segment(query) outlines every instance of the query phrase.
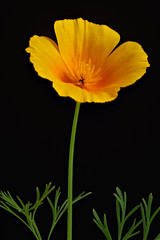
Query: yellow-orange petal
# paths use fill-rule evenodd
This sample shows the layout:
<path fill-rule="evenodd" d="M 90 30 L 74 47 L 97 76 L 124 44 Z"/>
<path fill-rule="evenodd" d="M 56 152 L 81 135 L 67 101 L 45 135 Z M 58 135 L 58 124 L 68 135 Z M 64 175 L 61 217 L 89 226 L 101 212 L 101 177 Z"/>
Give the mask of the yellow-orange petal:
<path fill-rule="evenodd" d="M 135 42 L 128 41 L 119 46 L 116 50 L 114 50 L 111 54 L 106 60 L 102 68 L 102 77 L 103 75 L 101 82 L 99 82 L 99 86 L 101 86 L 101 87 L 110 85 L 115 84 L 119 85 L 120 87 L 124 87 L 128 86 L 132 84 L 142 77 L 145 73 L 146 72 L 146 68 L 150 66 L 148 62 L 148 57 L 144 50 L 142 49 L 141 45 Z"/>
<path fill-rule="evenodd" d="M 92 23 L 81 18 L 73 20 L 69 19 L 61 20 L 56 21 L 54 25 L 56 35 L 58 42 L 59 50 L 62 57 L 67 67 L 73 76 L 77 75 L 76 74 L 75 69 L 77 69 L 81 63 L 79 62 L 84 62 L 85 64 L 89 63 L 96 68 L 99 68 L 107 57 L 118 43 L 120 39 L 120 37 L 118 33 L 112 29 L 105 25 L 101 25 Z"/>
<path fill-rule="evenodd" d="M 34 35 L 34 36 L 30 38 L 29 46 L 26 50 L 30 55 L 30 60 L 33 64 L 36 71 L 37 71 L 38 75 L 51 81 L 54 81 L 55 77 L 62 81 L 68 81 L 67 71 L 68 73 L 68 71 L 59 53 L 57 44 L 49 38 L 47 37 Z"/>
<path fill-rule="evenodd" d="M 86 102 L 91 102 L 102 103 L 114 100 L 117 96 L 117 94 L 120 89 L 121 88 L 117 85 L 111 85 L 103 88 L 96 91 L 89 91 L 83 88 L 81 88 L 71 83 L 67 83 L 60 81 L 55 80 L 53 83 L 53 88 L 57 91 L 59 95 L 64 97 L 68 97 L 68 96 L 75 100 L 75 101 L 83 103 Z"/>

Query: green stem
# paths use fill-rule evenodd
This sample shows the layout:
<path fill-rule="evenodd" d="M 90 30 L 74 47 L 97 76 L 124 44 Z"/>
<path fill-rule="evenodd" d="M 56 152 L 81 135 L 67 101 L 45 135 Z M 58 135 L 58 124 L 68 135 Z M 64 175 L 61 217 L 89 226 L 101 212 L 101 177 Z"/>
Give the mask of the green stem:
<path fill-rule="evenodd" d="M 75 138 L 77 125 L 79 112 L 80 108 L 80 103 L 76 102 L 76 104 L 74 116 L 72 128 L 70 143 L 69 157 L 68 170 L 68 204 L 67 221 L 67 240 L 72 240 L 72 208 L 73 190 L 73 160 L 74 152 Z"/>

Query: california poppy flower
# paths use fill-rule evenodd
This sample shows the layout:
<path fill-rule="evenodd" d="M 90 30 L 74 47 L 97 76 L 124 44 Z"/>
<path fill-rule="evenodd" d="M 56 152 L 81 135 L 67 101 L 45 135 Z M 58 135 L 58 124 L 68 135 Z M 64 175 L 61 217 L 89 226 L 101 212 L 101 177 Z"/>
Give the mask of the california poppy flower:
<path fill-rule="evenodd" d="M 55 22 L 54 27 L 57 39 L 58 45 L 48 37 L 34 35 L 30 40 L 29 46 L 26 50 L 30 55 L 30 60 L 33 64 L 38 75 L 53 82 L 53 86 L 60 96 L 68 96 L 79 102 L 105 102 L 110 101 L 116 98 L 121 87 L 129 86 L 144 75 L 149 64 L 147 59 L 147 55 L 138 43 L 130 41 L 124 43 L 114 50 L 120 39 L 120 36 L 117 32 L 105 25 L 101 25 L 95 24 L 81 18 L 73 20 L 59 20 Z"/>

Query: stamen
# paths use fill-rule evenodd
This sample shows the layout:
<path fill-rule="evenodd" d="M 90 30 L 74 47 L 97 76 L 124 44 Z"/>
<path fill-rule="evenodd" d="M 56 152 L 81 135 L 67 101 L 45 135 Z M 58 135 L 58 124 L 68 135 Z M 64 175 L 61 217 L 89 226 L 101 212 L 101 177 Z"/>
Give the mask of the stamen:
<path fill-rule="evenodd" d="M 75 73 L 76 83 L 82 88 L 86 88 L 90 86 L 91 84 L 92 86 L 94 85 L 102 78 L 100 73 L 101 69 L 96 69 L 96 66 L 91 64 L 91 59 L 89 59 L 88 63 L 84 60 L 79 60 L 77 65 L 75 65 Z"/>
<path fill-rule="evenodd" d="M 81 78 L 83 79 L 78 80 L 79 85 L 84 85 L 84 80 L 86 79 Z"/>

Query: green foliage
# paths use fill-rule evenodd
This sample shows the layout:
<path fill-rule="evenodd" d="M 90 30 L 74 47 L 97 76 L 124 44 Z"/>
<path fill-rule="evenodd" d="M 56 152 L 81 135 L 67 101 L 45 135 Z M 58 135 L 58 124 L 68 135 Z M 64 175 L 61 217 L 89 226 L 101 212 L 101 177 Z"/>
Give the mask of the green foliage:
<path fill-rule="evenodd" d="M 122 233 L 124 226 L 124 225 L 127 220 L 139 207 L 140 206 L 137 206 L 130 211 L 126 217 L 126 213 L 127 197 L 126 192 L 124 192 L 124 197 L 122 194 L 121 190 L 118 188 L 116 188 L 117 194 L 115 192 L 114 196 L 116 197 L 116 209 L 118 228 L 118 240 L 127 240 L 133 236 L 137 235 L 139 232 L 140 231 L 134 232 L 139 225 L 141 224 L 142 220 L 140 220 L 137 224 L 135 218 L 132 225 L 126 234 L 122 238 Z M 107 240 L 112 240 L 111 234 L 110 234 L 107 223 L 106 214 L 104 214 L 104 219 L 103 224 L 101 221 L 98 215 L 94 209 L 93 212 L 95 219 L 93 219 L 96 224 L 101 230 L 104 234 L 106 236 Z"/>
<path fill-rule="evenodd" d="M 128 232 L 127 232 L 123 238 L 122 237 L 122 233 L 124 226 L 124 225 L 127 220 L 139 207 L 139 205 L 135 207 L 126 215 L 127 197 L 126 192 L 124 192 L 124 197 L 122 194 L 121 190 L 118 188 L 116 188 L 117 194 L 115 192 L 114 196 L 116 197 L 116 211 L 118 227 L 118 240 L 126 240 L 138 234 L 141 231 L 134 232 L 139 225 L 141 224 L 142 220 L 140 220 L 137 224 L 135 218 L 131 227 Z"/>
<path fill-rule="evenodd" d="M 140 204 L 141 212 L 143 223 L 143 240 L 147 240 L 148 235 L 150 227 L 151 224 L 153 220 L 156 216 L 160 210 L 160 208 L 159 206 L 155 212 L 154 212 L 152 216 L 151 215 L 151 209 L 153 198 L 152 193 L 151 193 L 148 198 L 148 205 L 147 203 L 144 198 L 143 200 L 142 198 L 143 203 Z M 154 239 L 156 240 L 160 240 L 160 234 Z"/>
<path fill-rule="evenodd" d="M 106 214 L 104 214 L 103 224 L 99 217 L 96 211 L 95 210 L 94 208 L 93 211 L 93 212 L 95 219 L 92 220 L 96 223 L 96 224 L 101 230 L 104 234 L 106 236 L 107 240 L 112 240 L 112 238 L 110 232 L 108 228 L 106 216 Z"/>
<path fill-rule="evenodd" d="M 158 234 L 158 236 L 153 240 L 160 240 L 160 234 Z"/>
<path fill-rule="evenodd" d="M 33 205 L 29 202 L 25 205 L 22 200 L 17 196 L 17 198 L 19 202 L 19 204 L 15 201 L 9 192 L 0 192 L 0 199 L 1 199 L 0 203 L 0 207 L 11 213 L 15 216 L 27 226 L 32 232 L 37 240 L 42 240 L 42 238 L 39 230 L 36 223 L 35 218 L 36 212 L 38 208 L 42 205 L 45 199 L 47 199 L 52 211 L 53 220 L 47 240 L 50 240 L 51 235 L 57 223 L 63 214 L 67 209 L 68 204 L 68 200 L 67 200 L 60 206 L 58 206 L 58 203 L 61 192 L 60 193 L 60 188 L 56 190 L 54 202 L 53 204 L 51 200 L 48 196 L 55 188 L 55 186 L 52 186 L 52 183 L 47 184 L 44 191 L 42 195 L 41 195 L 38 186 L 36 189 L 36 200 L 34 204 Z M 88 194 L 81 193 L 78 197 L 73 200 L 73 204 L 74 203 L 82 199 L 92 193 L 86 193 Z"/>
<path fill-rule="evenodd" d="M 50 229 L 47 240 L 50 240 L 51 236 L 56 225 L 68 207 L 68 199 L 64 201 L 60 207 L 59 200 L 61 193 L 59 187 L 56 191 L 53 203 L 48 195 L 55 189 L 55 186 L 52 186 L 52 182 L 48 184 L 46 184 L 43 194 L 40 194 L 38 186 L 36 189 L 36 200 L 34 204 L 29 203 L 24 204 L 22 200 L 17 195 L 17 201 L 14 200 L 9 191 L 5 192 L 0 191 L 0 207 L 11 213 L 15 216 L 29 228 L 32 232 L 37 240 L 42 240 L 40 232 L 36 223 L 35 217 L 37 210 L 43 203 L 46 198 L 51 208 L 52 216 L 53 217 Z M 154 219 L 160 211 L 160 207 L 157 208 L 153 214 L 151 214 L 151 210 L 153 198 L 152 194 L 150 194 L 147 201 L 143 198 L 141 203 L 135 207 L 126 215 L 127 205 L 127 196 L 126 192 L 122 193 L 120 189 L 116 187 L 116 193 L 113 194 L 116 198 L 116 211 L 118 230 L 118 240 L 127 240 L 141 232 L 136 230 L 142 222 L 143 226 L 143 240 L 147 240 L 151 224 Z M 107 218 L 105 213 L 102 222 L 94 208 L 93 210 L 94 219 L 93 220 L 105 236 L 107 240 L 112 240 L 112 237 L 108 227 Z M 124 226 L 127 220 L 136 212 L 140 206 L 142 219 L 137 222 L 135 218 L 132 224 L 126 233 L 124 235 Z M 73 200 L 72 204 L 73 204 L 87 196 L 91 194 L 91 192 L 84 194 L 84 192 L 77 197 Z M 160 240 L 160 234 L 154 239 L 155 240 Z"/>
<path fill-rule="evenodd" d="M 143 240 L 147 240 L 148 235 L 151 223 L 160 210 L 160 206 L 154 213 L 151 217 L 151 207 L 153 198 L 152 194 L 149 195 L 148 200 L 148 205 L 144 199 L 141 200 L 144 202 L 139 205 L 141 206 L 138 205 L 135 207 L 126 215 L 127 202 L 127 196 L 125 191 L 123 195 L 119 188 L 116 188 L 116 192 L 114 195 L 116 198 L 116 211 L 118 230 L 118 240 L 127 240 L 132 237 L 138 234 L 141 231 L 136 231 L 136 229 L 141 225 L 139 224 L 143 223 Z M 99 217 L 96 211 L 93 208 L 93 214 L 95 218 L 93 220 L 103 233 L 105 236 L 107 240 L 112 240 L 112 237 L 109 230 L 107 223 L 106 214 L 104 214 L 103 224 Z M 133 220 L 133 223 L 125 235 L 121 235 L 124 231 L 124 226 L 127 220 L 140 206 L 141 211 L 142 219 L 137 222 L 136 223 L 136 219 Z M 160 240 L 160 234 L 154 239 L 155 240 Z"/>
<path fill-rule="evenodd" d="M 53 204 L 49 197 L 47 197 L 47 199 L 50 205 L 52 211 L 53 219 L 51 227 L 47 240 L 49 240 L 52 233 L 57 223 L 65 211 L 67 210 L 68 206 L 68 199 L 60 206 L 62 207 L 58 206 L 58 201 L 61 193 L 60 192 L 60 188 L 56 191 L 54 205 Z M 84 192 L 82 193 L 77 197 L 73 200 L 72 204 L 73 204 L 87 196 L 91 194 L 91 192 L 90 192 L 86 194 L 84 194 Z"/>

